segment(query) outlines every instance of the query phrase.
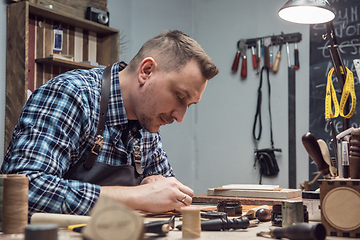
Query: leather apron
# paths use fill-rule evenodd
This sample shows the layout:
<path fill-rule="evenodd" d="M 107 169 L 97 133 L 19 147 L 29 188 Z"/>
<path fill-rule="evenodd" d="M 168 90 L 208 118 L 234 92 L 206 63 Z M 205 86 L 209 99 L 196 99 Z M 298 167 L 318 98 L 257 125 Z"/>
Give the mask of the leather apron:
<path fill-rule="evenodd" d="M 86 182 L 103 186 L 138 186 L 143 178 L 141 167 L 141 156 L 140 147 L 135 146 L 132 155 L 133 165 L 123 164 L 125 165 L 115 166 L 96 161 L 96 157 L 101 149 L 102 143 L 102 133 L 105 127 L 107 108 L 109 99 L 111 80 L 111 65 L 104 70 L 102 85 L 99 123 L 94 146 L 88 156 L 85 160 L 80 160 L 67 171 L 63 177 L 65 179 L 77 180 L 79 181 Z M 124 156 L 128 156 L 125 152 Z M 123 142 L 127 140 L 124 138 Z"/>

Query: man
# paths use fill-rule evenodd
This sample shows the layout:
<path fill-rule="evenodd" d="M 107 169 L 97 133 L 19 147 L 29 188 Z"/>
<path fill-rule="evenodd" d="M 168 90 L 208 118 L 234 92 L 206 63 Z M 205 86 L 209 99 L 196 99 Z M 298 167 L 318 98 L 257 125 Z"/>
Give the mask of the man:
<path fill-rule="evenodd" d="M 198 103 L 209 79 L 213 78 L 219 71 L 197 42 L 179 31 L 166 31 L 147 41 L 127 66 L 122 62 L 114 64 L 109 71 L 109 97 L 105 93 L 106 79 L 104 69 L 76 70 L 59 75 L 36 90 L 25 104 L 5 156 L 1 171 L 4 174 L 26 174 L 29 179 L 29 216 L 36 212 L 45 212 L 86 215 L 90 212 L 99 196 L 108 196 L 121 202 L 133 209 L 149 211 L 155 213 L 173 210 L 180 210 L 181 206 L 192 204 L 193 191 L 175 179 L 173 171 L 163 150 L 159 130 L 160 126 L 170 124 L 174 121 L 182 122 L 187 108 L 191 105 Z M 108 98 L 108 102 L 103 108 L 101 104 Z M 101 116 L 105 123 L 102 130 Z"/>

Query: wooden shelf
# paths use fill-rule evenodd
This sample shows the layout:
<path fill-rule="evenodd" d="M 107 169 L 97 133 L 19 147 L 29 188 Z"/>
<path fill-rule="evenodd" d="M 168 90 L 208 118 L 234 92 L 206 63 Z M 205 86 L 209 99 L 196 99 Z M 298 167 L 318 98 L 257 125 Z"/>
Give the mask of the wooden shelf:
<path fill-rule="evenodd" d="M 6 74 L 5 137 L 4 143 L 5 151 L 11 139 L 15 125 L 20 115 L 22 108 L 28 97 L 28 93 L 33 91 L 55 76 L 72 69 L 87 69 L 99 67 L 83 63 L 83 61 L 96 62 L 101 65 L 106 66 L 118 61 L 119 57 L 119 30 L 75 16 L 65 13 L 61 13 L 38 4 L 29 3 L 27 0 L 7 5 L 7 31 Z M 61 26 L 63 30 L 63 48 L 61 53 L 65 55 L 69 55 L 74 57 L 74 61 L 69 61 L 50 57 L 53 53 L 53 26 Z"/>
<path fill-rule="evenodd" d="M 99 68 L 103 66 L 101 66 L 91 65 L 83 63 L 79 63 L 77 62 L 60 59 L 55 58 L 51 57 L 47 57 L 49 58 L 44 58 L 36 59 L 35 62 L 37 63 L 41 63 L 51 65 L 60 66 L 58 67 L 63 67 L 71 69 L 76 69 L 76 68 L 80 69 L 84 69 Z"/>

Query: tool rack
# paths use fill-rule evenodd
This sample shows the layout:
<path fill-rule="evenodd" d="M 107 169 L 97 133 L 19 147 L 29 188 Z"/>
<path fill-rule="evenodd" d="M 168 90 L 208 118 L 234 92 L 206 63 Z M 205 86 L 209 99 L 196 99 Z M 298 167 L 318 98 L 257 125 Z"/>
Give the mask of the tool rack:
<path fill-rule="evenodd" d="M 257 45 L 257 41 L 269 37 L 271 37 L 271 45 L 279 45 L 281 40 L 282 43 L 297 43 L 301 41 L 302 39 L 302 34 L 298 32 L 297 33 L 283 34 L 268 36 L 260 37 L 256 38 L 246 39 L 246 42 L 247 48 L 256 47 Z M 240 41 L 240 39 L 237 43 L 238 48 L 239 47 Z"/>

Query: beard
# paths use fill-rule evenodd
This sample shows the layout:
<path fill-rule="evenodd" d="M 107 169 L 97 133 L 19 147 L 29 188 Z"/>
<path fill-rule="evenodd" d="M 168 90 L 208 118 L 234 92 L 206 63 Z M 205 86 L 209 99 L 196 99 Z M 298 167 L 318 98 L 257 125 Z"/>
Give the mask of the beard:
<path fill-rule="evenodd" d="M 156 133 L 159 129 L 162 124 L 161 118 L 162 119 L 168 124 L 170 124 L 175 120 L 170 116 L 168 116 L 164 113 L 162 113 L 157 116 L 153 117 L 148 116 L 144 114 L 143 113 L 139 119 L 139 122 L 142 127 L 148 131 L 152 133 Z"/>

